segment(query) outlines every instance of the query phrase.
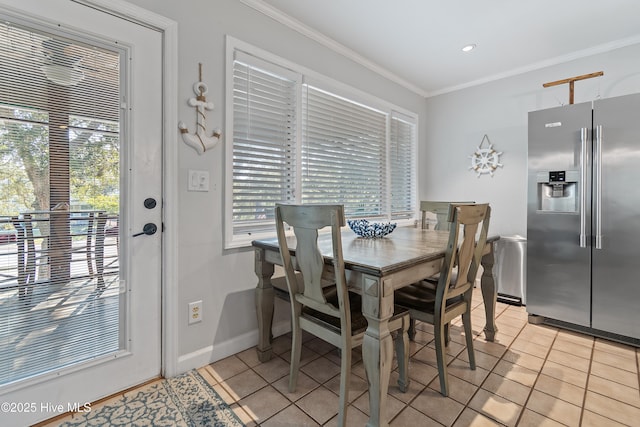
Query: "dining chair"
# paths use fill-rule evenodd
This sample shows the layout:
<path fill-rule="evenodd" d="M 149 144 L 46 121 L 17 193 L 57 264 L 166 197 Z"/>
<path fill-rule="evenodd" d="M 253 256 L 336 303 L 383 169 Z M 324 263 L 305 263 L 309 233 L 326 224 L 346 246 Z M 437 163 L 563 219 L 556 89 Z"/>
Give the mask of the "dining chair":
<path fill-rule="evenodd" d="M 435 289 L 421 282 L 395 291 L 395 303 L 409 310 L 411 318 L 434 325 L 436 354 L 441 392 L 444 396 L 448 396 L 448 381 L 445 349 L 446 325 L 459 316 L 462 316 L 470 367 L 475 370 L 475 359 L 473 347 L 473 334 L 471 324 L 471 302 L 474 285 L 487 237 L 491 210 L 489 204 L 469 204 L 463 205 L 451 204 L 448 221 L 450 223 L 449 238 L 444 259 Z M 479 238 L 475 236 L 480 228 Z"/>
<path fill-rule="evenodd" d="M 16 240 L 17 250 L 17 277 L 19 298 L 26 298 L 31 295 L 36 279 L 36 252 L 33 228 L 33 221 L 30 214 L 26 214 L 21 217 L 16 216 L 12 217 L 11 221 L 16 231 L 17 236 Z"/>
<path fill-rule="evenodd" d="M 434 215 L 436 221 L 433 225 L 432 230 L 449 231 L 450 224 L 448 221 L 449 208 L 451 204 L 473 204 L 473 201 L 420 201 L 421 221 L 421 229 L 430 229 L 431 221 L 434 218 L 429 218 L 429 214 Z M 439 278 L 439 274 L 426 278 L 422 281 L 422 285 L 431 288 L 435 290 Z M 415 323 L 415 319 L 411 318 L 408 334 L 411 341 L 415 339 L 416 332 Z M 445 345 L 449 345 L 449 323 L 445 327 Z"/>
<path fill-rule="evenodd" d="M 291 302 L 292 318 L 292 341 L 289 386 L 289 392 L 295 392 L 301 356 L 302 329 L 334 345 L 341 351 L 340 392 L 338 426 L 345 426 L 352 358 L 352 349 L 362 344 L 368 322 L 362 313 L 361 296 L 347 289 L 341 237 L 341 229 L 345 224 L 343 205 L 296 205 L 276 204 L 275 212 L 277 236 Z M 408 334 L 409 316 L 407 311 L 398 309 L 389 321 L 389 330 L 393 333 L 397 357 L 399 374 L 398 386 L 404 393 L 409 386 L 408 371 L 409 345 Z M 318 245 L 318 230 L 330 227 L 332 245 L 334 286 L 328 287 L 322 285 L 325 261 Z M 293 229 L 296 242 L 295 250 L 290 249 L 285 229 L 285 223 Z M 296 270 L 302 274 L 302 285 L 296 278 Z"/>
<path fill-rule="evenodd" d="M 472 204 L 476 202 L 470 201 L 420 201 L 421 221 L 421 229 L 429 229 L 430 222 L 429 221 L 429 213 L 435 215 L 436 219 L 433 229 L 438 230 L 448 231 L 449 229 L 448 215 L 449 211 L 449 205 L 453 203 L 458 204 Z"/>
<path fill-rule="evenodd" d="M 105 287 L 104 277 L 105 241 L 106 233 L 105 229 L 108 216 L 105 212 L 98 211 L 96 212 L 89 212 L 83 213 L 82 221 L 86 221 L 87 226 L 85 246 L 72 251 L 75 252 L 84 252 L 86 255 L 87 268 L 88 274 L 91 278 L 96 277 L 96 288 L 103 291 Z M 94 261 L 95 263 L 95 272 L 94 269 Z"/>

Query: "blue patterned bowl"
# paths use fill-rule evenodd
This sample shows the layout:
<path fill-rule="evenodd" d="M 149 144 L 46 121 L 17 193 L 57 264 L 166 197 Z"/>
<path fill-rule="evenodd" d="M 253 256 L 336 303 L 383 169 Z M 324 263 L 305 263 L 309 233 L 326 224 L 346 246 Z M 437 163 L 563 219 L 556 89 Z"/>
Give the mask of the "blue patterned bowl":
<path fill-rule="evenodd" d="M 374 223 L 364 219 L 357 220 L 346 220 L 349 226 L 358 236 L 366 238 L 380 238 L 385 236 L 391 233 L 396 227 L 398 223 Z"/>

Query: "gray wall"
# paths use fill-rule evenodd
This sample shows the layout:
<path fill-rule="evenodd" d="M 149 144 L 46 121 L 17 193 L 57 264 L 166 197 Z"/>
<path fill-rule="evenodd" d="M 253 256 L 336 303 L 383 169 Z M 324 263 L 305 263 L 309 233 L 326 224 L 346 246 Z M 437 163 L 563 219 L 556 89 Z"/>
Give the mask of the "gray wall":
<path fill-rule="evenodd" d="M 604 70 L 604 76 L 575 83 L 575 103 L 640 92 L 640 44 L 618 49 L 471 88 L 426 99 L 427 115 L 422 120 L 426 122 L 426 133 L 421 134 L 421 142 L 419 164 L 425 166 L 420 174 L 419 199 L 442 200 L 472 200 L 492 203 L 491 234 L 517 234 L 526 236 L 527 112 L 569 104 L 569 85 L 542 88 L 544 83 Z M 487 134 L 495 149 L 503 153 L 500 158 L 504 166 L 496 171 L 493 177 L 486 175 L 479 177 L 469 169 L 471 155 Z"/>
<path fill-rule="evenodd" d="M 223 251 L 224 146 L 229 146 L 230 141 L 224 141 L 212 151 L 200 156 L 192 149 L 180 142 L 179 155 L 179 212 L 178 237 L 179 302 L 179 369 L 183 370 L 203 365 L 254 345 L 257 341 L 257 326 L 254 301 L 254 290 L 257 280 L 253 272 L 253 252 L 249 249 Z M 224 136 L 224 105 L 225 35 L 229 35 L 329 77 L 340 81 L 425 117 L 426 105 L 423 98 L 301 35 L 235 0 L 204 1 L 200 0 L 131 0 L 132 3 L 178 22 L 179 58 L 178 115 L 193 131 L 195 116 L 194 110 L 187 105 L 187 99 L 194 96 L 192 86 L 198 77 L 198 63 L 203 63 L 203 79 L 209 89 L 206 100 L 214 102 L 216 108 L 206 116 L 208 129 L 220 126 Z M 187 192 L 187 174 L 189 169 L 210 171 L 211 191 L 207 193 Z M 203 300 L 203 323 L 187 326 L 187 304 L 197 300 Z M 288 327 L 286 305 L 277 305 L 276 321 L 281 330 Z M 419 131 L 424 134 L 424 124 Z"/>

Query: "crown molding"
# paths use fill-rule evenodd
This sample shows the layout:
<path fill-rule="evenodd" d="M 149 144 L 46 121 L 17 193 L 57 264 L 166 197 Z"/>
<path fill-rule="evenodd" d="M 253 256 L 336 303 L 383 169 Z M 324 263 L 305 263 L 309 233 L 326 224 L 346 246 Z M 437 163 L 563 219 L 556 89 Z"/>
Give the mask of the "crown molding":
<path fill-rule="evenodd" d="M 421 88 L 409 82 L 376 63 L 370 60 L 312 28 L 295 19 L 261 0 L 239 0 L 244 4 L 248 6 L 303 35 L 344 56 L 380 75 L 390 80 L 423 97 L 427 97 L 428 93 Z"/>
<path fill-rule="evenodd" d="M 452 92 L 515 76 L 557 65 L 579 59 L 611 51 L 640 43 L 640 35 L 618 40 L 578 51 L 565 55 L 559 56 L 525 66 L 514 69 L 458 85 L 448 87 L 432 91 L 428 93 L 427 98 Z"/>
<path fill-rule="evenodd" d="M 461 90 L 534 71 L 575 60 L 606 52 L 640 43 L 640 35 L 614 41 L 531 64 L 457 85 L 442 88 L 429 91 L 423 89 L 411 83 L 392 72 L 321 33 L 313 29 L 261 0 L 239 0 L 244 4 L 258 11 L 280 23 L 288 27 L 359 64 L 425 98 L 431 97 Z"/>

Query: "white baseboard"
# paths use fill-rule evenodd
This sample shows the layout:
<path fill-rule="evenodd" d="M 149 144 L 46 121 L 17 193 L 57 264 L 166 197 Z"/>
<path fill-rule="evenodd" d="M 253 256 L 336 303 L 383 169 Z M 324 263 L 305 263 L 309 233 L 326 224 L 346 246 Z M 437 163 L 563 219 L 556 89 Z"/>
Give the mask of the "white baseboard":
<path fill-rule="evenodd" d="M 186 372 L 192 369 L 196 369 L 256 346 L 258 341 L 258 331 L 254 330 L 224 342 L 218 343 L 202 348 L 190 353 L 182 355 L 178 357 L 176 374 Z M 274 325 L 272 329 L 274 338 L 287 333 L 290 331 L 290 322 L 284 321 Z"/>

